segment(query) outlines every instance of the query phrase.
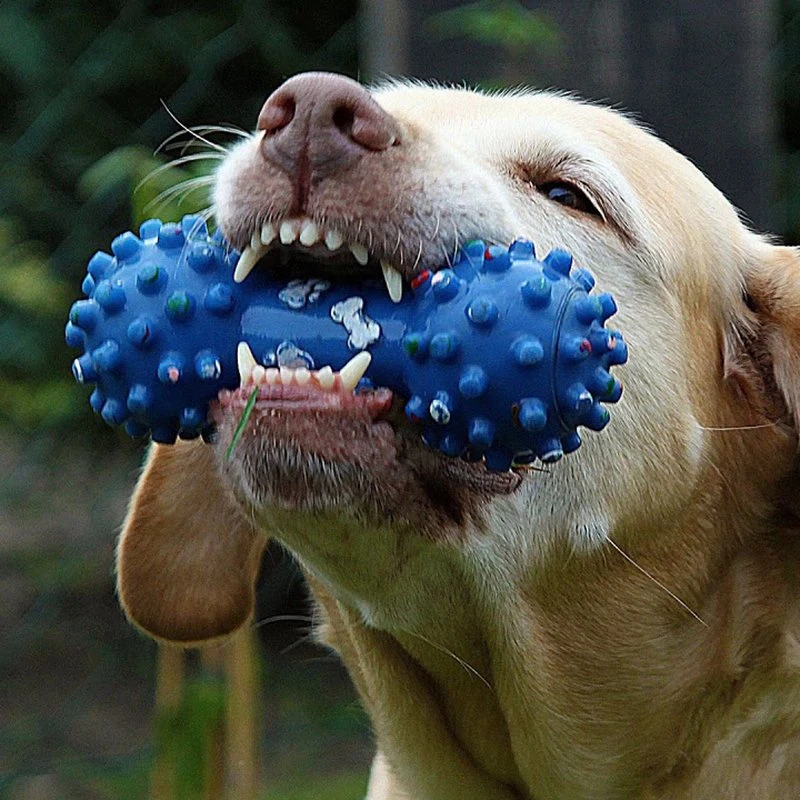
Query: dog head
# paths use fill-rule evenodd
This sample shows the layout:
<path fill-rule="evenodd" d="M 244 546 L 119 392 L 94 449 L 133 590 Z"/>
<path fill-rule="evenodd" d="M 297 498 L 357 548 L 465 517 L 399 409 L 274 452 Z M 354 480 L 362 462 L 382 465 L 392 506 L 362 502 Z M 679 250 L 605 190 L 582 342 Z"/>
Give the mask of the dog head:
<path fill-rule="evenodd" d="M 187 642 L 222 634 L 242 623 L 251 610 L 253 569 L 263 532 L 280 538 L 318 579 L 380 627 L 431 625 L 430 589 L 470 581 L 496 590 L 540 570 L 552 553 L 597 550 L 612 536 L 619 543 L 661 537 L 666 551 L 676 526 L 689 517 L 763 514 L 794 456 L 800 349 L 800 261 L 793 250 L 772 245 L 746 228 L 731 205 L 691 163 L 620 113 L 556 94 L 519 91 L 494 95 L 398 82 L 369 90 L 339 76 L 309 74 L 290 79 L 266 101 L 255 132 L 232 148 L 216 175 L 215 204 L 218 224 L 235 247 L 245 248 L 267 228 L 277 250 L 322 262 L 327 277 L 391 265 L 407 282 L 422 268 L 444 264 L 457 247 L 473 237 L 503 243 L 524 235 L 541 251 L 564 247 L 616 297 L 620 310 L 616 323 L 630 345 L 631 363 L 620 370 L 626 391 L 606 432 L 586 435 L 583 448 L 551 468 L 500 474 L 431 451 L 399 413 L 378 417 L 350 409 L 324 417 L 304 407 L 254 417 L 230 459 L 223 457 L 238 421 L 231 407 L 216 409 L 219 443 L 155 446 L 130 510 L 120 546 L 120 594 L 130 616 L 154 635 Z M 700 526 L 699 537 L 722 536 L 719 521 Z"/>

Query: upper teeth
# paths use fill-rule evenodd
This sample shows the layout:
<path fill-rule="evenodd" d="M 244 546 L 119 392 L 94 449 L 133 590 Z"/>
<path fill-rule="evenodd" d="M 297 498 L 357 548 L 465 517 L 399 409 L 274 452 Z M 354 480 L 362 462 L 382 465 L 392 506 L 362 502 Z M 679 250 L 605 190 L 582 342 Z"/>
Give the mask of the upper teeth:
<path fill-rule="evenodd" d="M 358 263 L 363 266 L 367 264 L 368 260 L 368 253 L 367 248 L 360 244 L 354 243 L 349 245 L 349 249 Z"/>
<path fill-rule="evenodd" d="M 335 251 L 346 245 L 353 257 L 361 266 L 365 266 L 369 259 L 369 251 L 364 244 L 356 242 L 346 242 L 342 234 L 333 227 L 323 231 L 318 224 L 307 218 L 299 219 L 293 218 L 275 222 L 267 222 L 258 230 L 253 232 L 250 242 L 242 251 L 234 272 L 234 281 L 239 283 L 245 280 L 257 263 L 277 241 L 284 245 L 292 245 L 298 243 L 306 247 L 313 247 L 323 243 L 328 250 Z M 402 300 L 403 290 L 403 276 L 390 262 L 382 259 L 380 264 L 389 295 L 393 302 L 398 303 Z"/>
<path fill-rule="evenodd" d="M 403 289 L 402 276 L 394 267 L 385 260 L 381 260 L 380 264 L 386 285 L 391 299 L 397 304 L 402 298 Z"/>
<path fill-rule="evenodd" d="M 335 229 L 329 229 L 324 238 L 326 246 L 329 250 L 336 250 L 340 248 L 344 242 L 343 236 Z"/>

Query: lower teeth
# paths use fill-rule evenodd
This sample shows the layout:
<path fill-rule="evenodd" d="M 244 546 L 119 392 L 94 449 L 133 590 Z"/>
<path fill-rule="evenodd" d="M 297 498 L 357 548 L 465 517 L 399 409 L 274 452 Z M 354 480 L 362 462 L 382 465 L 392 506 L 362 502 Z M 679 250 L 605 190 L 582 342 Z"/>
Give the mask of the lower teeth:
<path fill-rule="evenodd" d="M 333 391 L 335 387 L 342 391 L 353 391 L 365 373 L 371 361 L 371 355 L 365 351 L 360 352 L 342 367 L 340 371 L 334 372 L 329 365 L 313 372 L 303 367 L 292 368 L 288 367 L 272 368 L 268 369 L 258 363 L 247 342 L 240 342 L 237 348 L 237 360 L 241 386 L 243 387 L 251 383 L 257 385 L 265 384 L 272 385 L 292 385 L 305 386 L 313 381 L 320 390 Z"/>

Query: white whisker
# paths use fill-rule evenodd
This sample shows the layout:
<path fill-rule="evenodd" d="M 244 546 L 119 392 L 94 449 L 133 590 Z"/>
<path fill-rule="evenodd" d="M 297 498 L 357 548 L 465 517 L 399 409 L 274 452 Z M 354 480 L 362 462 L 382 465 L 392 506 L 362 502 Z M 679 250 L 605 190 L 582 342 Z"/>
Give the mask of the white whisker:
<path fill-rule="evenodd" d="M 215 212 L 215 208 L 214 204 L 213 204 L 202 210 L 197 212 L 197 214 L 204 223 L 208 223 L 209 220 L 214 216 Z"/>
<path fill-rule="evenodd" d="M 207 160 L 220 160 L 224 157 L 218 154 L 196 153 L 177 158 L 163 164 L 149 172 L 137 185 L 133 191 L 137 191 L 145 184 L 164 172 L 191 162 Z"/>
<path fill-rule="evenodd" d="M 431 237 L 434 241 L 437 237 L 440 229 L 441 221 L 441 216 L 439 212 L 436 212 L 436 223 L 435 228 Z"/>
<path fill-rule="evenodd" d="M 225 148 L 200 135 L 193 129 L 188 127 L 178 119 L 176 115 L 172 112 L 162 99 L 162 105 L 174 122 L 182 128 L 186 133 L 195 138 L 206 143 L 210 147 L 219 151 L 226 152 Z"/>
<path fill-rule="evenodd" d="M 309 616 L 295 615 L 276 615 L 262 620 L 254 621 L 251 625 L 252 628 L 259 628 L 263 626 L 277 622 L 296 622 L 313 623 L 313 618 Z"/>
<path fill-rule="evenodd" d="M 727 431 L 738 431 L 757 430 L 774 427 L 783 424 L 783 420 L 777 420 L 768 423 L 739 426 L 706 426 L 698 424 L 699 428 L 704 431 L 714 432 Z"/>
<path fill-rule="evenodd" d="M 627 561 L 672 598 L 685 610 L 693 617 L 705 627 L 709 627 L 703 619 L 673 592 L 660 582 L 650 573 L 642 567 L 621 548 L 606 534 L 605 540 Z"/>
<path fill-rule="evenodd" d="M 213 183 L 213 177 L 209 176 L 201 176 L 197 178 L 188 179 L 168 188 L 161 192 L 146 205 L 144 211 L 146 212 L 158 204 L 167 200 L 176 195 L 183 195 L 183 200 L 189 194 L 194 191 L 198 191 L 204 187 L 210 187 Z"/>
<path fill-rule="evenodd" d="M 469 673 L 476 677 L 494 694 L 494 688 L 476 669 L 463 659 L 447 648 L 436 643 L 424 636 L 402 628 L 402 632 L 419 639 L 439 651 L 452 658 Z"/>
<path fill-rule="evenodd" d="M 189 140 L 184 142 L 178 141 L 172 143 L 163 148 L 163 152 L 168 152 L 179 151 L 181 155 L 185 154 L 192 149 L 200 150 L 202 147 L 202 152 L 208 153 L 210 157 L 221 159 L 225 157 L 223 154 L 216 151 L 209 152 L 207 147 L 204 143 L 191 140 Z"/>
<path fill-rule="evenodd" d="M 416 272 L 422 257 L 424 244 L 421 236 L 419 242 L 418 252 L 411 270 L 412 274 Z"/>

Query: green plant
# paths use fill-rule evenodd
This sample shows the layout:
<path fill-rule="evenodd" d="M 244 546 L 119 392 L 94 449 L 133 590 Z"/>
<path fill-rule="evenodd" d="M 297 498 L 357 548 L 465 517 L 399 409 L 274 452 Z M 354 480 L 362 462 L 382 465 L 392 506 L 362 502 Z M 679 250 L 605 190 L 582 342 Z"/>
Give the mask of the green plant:
<path fill-rule="evenodd" d="M 428 18 L 426 26 L 432 36 L 442 39 L 466 37 L 478 43 L 501 50 L 501 59 L 514 65 L 522 61 L 530 50 L 536 48 L 551 50 L 559 45 L 558 30 L 552 21 L 542 12 L 525 8 L 518 0 L 477 0 L 479 1 L 435 14 Z"/>

